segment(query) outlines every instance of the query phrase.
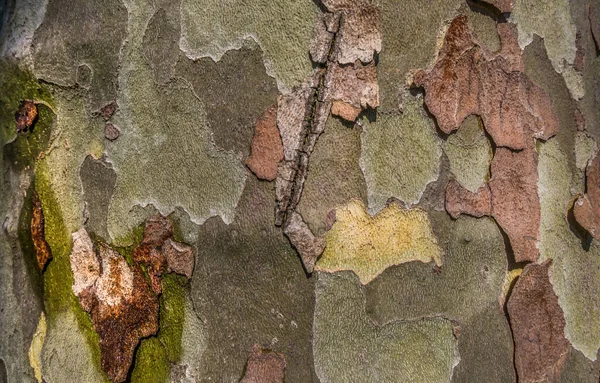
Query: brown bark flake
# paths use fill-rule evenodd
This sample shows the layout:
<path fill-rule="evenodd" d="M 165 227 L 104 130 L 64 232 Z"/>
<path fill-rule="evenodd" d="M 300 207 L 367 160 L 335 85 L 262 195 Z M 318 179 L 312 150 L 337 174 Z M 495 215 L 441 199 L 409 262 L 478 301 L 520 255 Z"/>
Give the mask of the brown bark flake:
<path fill-rule="evenodd" d="M 458 128 L 464 119 L 472 114 L 481 116 L 485 128 L 497 147 L 491 166 L 491 179 L 488 184 L 490 197 L 490 213 L 507 235 L 515 254 L 516 261 L 536 261 L 539 255 L 536 245 L 539 238 L 540 216 L 540 205 L 537 190 L 537 155 L 535 149 L 535 139 L 548 139 L 558 132 L 558 123 L 546 93 L 525 76 L 514 24 L 498 23 L 498 33 L 501 39 L 502 50 L 498 54 L 490 52 L 476 44 L 465 17 L 459 16 L 453 20 L 448 30 L 437 61 L 431 71 L 417 71 L 414 76 L 414 83 L 425 88 L 425 101 L 429 109 L 435 116 L 441 130 L 448 134 Z M 453 216 L 463 213 L 479 216 L 484 215 L 487 208 L 487 191 L 483 189 L 475 195 L 458 185 L 450 184 L 446 193 L 448 211 Z"/>
<path fill-rule="evenodd" d="M 15 113 L 16 129 L 17 133 L 25 134 L 31 131 L 32 126 L 37 118 L 38 114 L 37 107 L 33 101 L 25 100 L 21 102 L 19 107 Z"/>
<path fill-rule="evenodd" d="M 37 193 L 33 191 L 32 204 L 32 216 L 30 225 L 32 240 L 39 269 L 43 271 L 47 263 L 52 259 L 52 255 L 50 247 L 45 238 L 45 222 L 42 204 Z"/>
<path fill-rule="evenodd" d="M 519 382 L 558 382 L 569 348 L 569 343 L 564 334 L 565 321 L 564 315 L 550 281 L 548 272 L 551 260 L 541 264 L 528 264 L 516 283 L 507 304 L 508 310 L 515 346 L 515 361 Z"/>
<path fill-rule="evenodd" d="M 255 344 L 246 366 L 245 374 L 240 383 L 283 383 L 284 381 L 286 362 L 284 356 L 268 349 L 264 349 L 258 345 Z"/>
<path fill-rule="evenodd" d="M 252 142 L 252 148 L 251 155 L 247 158 L 245 163 L 248 167 L 258 178 L 270 181 L 275 180 L 277 176 L 277 167 L 279 162 L 283 160 L 283 144 L 277 126 L 277 105 L 275 104 L 266 109 L 262 116 L 255 122 L 255 133 Z"/>

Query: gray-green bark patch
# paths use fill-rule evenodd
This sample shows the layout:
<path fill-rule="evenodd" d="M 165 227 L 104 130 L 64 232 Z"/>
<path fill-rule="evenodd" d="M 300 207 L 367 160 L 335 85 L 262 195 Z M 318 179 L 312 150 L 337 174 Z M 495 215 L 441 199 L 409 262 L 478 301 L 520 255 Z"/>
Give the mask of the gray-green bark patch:
<path fill-rule="evenodd" d="M 600 284 L 596 282 L 600 279 L 600 244 L 593 240 L 588 251 L 583 249 L 579 240 L 570 229 L 566 217 L 573 198 L 570 190 L 572 174 L 568 166 L 567 157 L 561 150 L 557 141 L 554 139 L 541 145 L 538 166 L 539 175 L 538 188 L 540 197 L 541 211 L 540 263 L 551 258 L 553 262 L 550 271 L 550 278 L 566 319 L 565 335 L 577 350 L 581 351 L 588 359 L 595 361 L 600 342 Z"/>
<path fill-rule="evenodd" d="M 190 59 L 209 57 L 216 61 L 221 59 L 222 55 L 230 49 L 240 49 L 243 39 L 252 38 L 261 46 L 269 74 L 277 79 L 280 90 L 290 89 L 301 82 L 311 72 L 311 64 L 308 53 L 317 12 L 316 3 L 310 0 L 270 1 L 266 0 L 252 1 L 235 0 L 221 3 L 210 0 L 183 0 L 181 7 L 181 32 L 180 47 Z"/>
<path fill-rule="evenodd" d="M 365 310 L 365 295 L 355 274 L 351 272 L 340 272 L 332 274 L 319 271 L 317 277 L 313 348 L 315 359 L 315 368 L 321 383 L 340 382 L 346 383 L 359 382 L 425 382 L 430 383 L 450 381 L 454 367 L 459 363 L 460 359 L 452 324 L 449 320 L 441 318 L 430 318 L 411 321 L 393 321 L 380 326 L 373 323 Z"/>
<path fill-rule="evenodd" d="M 363 119 L 362 150 L 360 162 L 367 184 L 369 212 L 373 214 L 379 211 L 383 208 L 390 197 L 394 197 L 408 204 L 416 204 L 420 199 L 427 185 L 438 178 L 441 152 L 441 141 L 437 134 L 432 120 L 426 116 L 422 106 L 422 98 L 416 98 L 405 91 L 403 98 L 404 109 L 402 114 L 378 114 L 376 120 L 372 122 Z"/>

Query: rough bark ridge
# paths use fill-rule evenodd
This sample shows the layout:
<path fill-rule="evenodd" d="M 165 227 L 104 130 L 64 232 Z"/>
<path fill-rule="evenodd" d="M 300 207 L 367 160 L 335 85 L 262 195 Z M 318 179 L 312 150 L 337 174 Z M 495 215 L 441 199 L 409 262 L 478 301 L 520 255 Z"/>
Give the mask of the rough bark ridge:
<path fill-rule="evenodd" d="M 306 271 L 311 273 L 317 259 L 326 247 L 324 240 L 314 235 L 299 214 L 295 210 L 300 200 L 308 169 L 310 156 L 330 114 L 335 114 L 351 122 L 355 121 L 362 109 L 378 107 L 379 103 L 378 89 L 375 66 L 375 56 L 381 49 L 381 36 L 379 30 L 379 9 L 366 1 L 322 1 L 327 11 L 319 16 L 310 50 L 310 55 L 317 68 L 304 84 L 287 95 L 280 96 L 278 102 L 277 123 L 283 143 L 284 160 L 279 164 L 276 183 L 277 206 L 275 216 L 275 224 L 283 227 L 284 232 L 299 253 Z"/>

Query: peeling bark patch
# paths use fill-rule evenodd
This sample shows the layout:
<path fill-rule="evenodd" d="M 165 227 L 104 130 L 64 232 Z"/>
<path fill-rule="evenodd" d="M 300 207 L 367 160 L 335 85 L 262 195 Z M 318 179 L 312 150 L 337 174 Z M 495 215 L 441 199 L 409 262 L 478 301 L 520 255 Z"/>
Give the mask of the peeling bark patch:
<path fill-rule="evenodd" d="M 173 272 L 186 276 L 189 280 L 192 275 L 194 264 L 194 254 L 191 246 L 181 243 L 173 241 L 173 228 L 169 220 L 160 214 L 148 218 L 145 225 L 142 243 L 134 250 L 133 257 L 138 264 L 144 264 L 147 269 L 153 291 L 157 294 L 162 293 L 161 276 L 166 273 Z"/>
<path fill-rule="evenodd" d="M 489 52 L 475 43 L 465 16 L 459 16 L 453 20 L 448 30 L 436 64 L 430 71 L 418 71 L 414 77 L 414 83 L 418 86 L 423 86 L 426 92 L 425 101 L 429 109 L 435 116 L 441 130 L 448 134 L 457 129 L 465 118 L 472 114 L 480 115 L 488 132 L 497 146 L 519 150 L 532 146 L 535 138 L 548 139 L 558 132 L 558 123 L 552 111 L 549 99 L 545 92 L 524 75 L 521 53 L 516 40 L 516 32 L 512 24 L 498 24 L 498 30 L 502 44 L 502 50 L 497 54 Z"/>
<path fill-rule="evenodd" d="M 307 175 L 310 156 L 330 114 L 335 114 L 353 123 L 362 109 L 379 107 L 379 92 L 375 67 L 375 54 L 381 50 L 381 35 L 379 31 L 379 10 L 367 2 L 341 1 L 323 1 L 328 11 L 318 17 L 309 53 L 317 67 L 304 83 L 289 94 L 278 97 L 277 124 L 283 144 L 284 159 L 278 166 L 276 186 L 277 205 L 274 224 L 284 227 L 284 233 L 299 253 L 306 271 L 310 272 L 323 247 L 323 240 L 315 236 L 299 214 L 295 210 L 300 200 Z"/>
<path fill-rule="evenodd" d="M 117 109 L 117 105 L 115 101 L 113 101 L 102 107 L 100 113 L 102 117 L 105 121 L 108 121 L 113 115 Z"/>
<path fill-rule="evenodd" d="M 252 142 L 252 150 L 251 155 L 247 158 L 245 163 L 258 178 L 270 181 L 275 180 L 277 176 L 277 165 L 283 158 L 283 144 L 277 126 L 277 106 L 272 104 L 255 123 L 255 133 Z"/>
<path fill-rule="evenodd" d="M 577 222 L 591 234 L 595 239 L 600 240 L 600 154 L 597 154 L 593 160 L 589 162 L 586 171 L 586 194 L 578 197 L 574 204 L 574 214 Z"/>
<path fill-rule="evenodd" d="M 551 261 L 548 261 L 540 265 L 534 264 L 527 265 L 520 276 L 508 301 L 508 310 L 515 343 L 515 361 L 519 382 L 557 381 L 569 351 L 569 344 L 564 335 L 565 319 L 557 297 L 554 292 L 548 273 Z"/>
<path fill-rule="evenodd" d="M 35 121 L 36 121 L 38 113 L 37 108 L 33 101 L 23 100 L 15 113 L 16 129 L 17 133 L 24 134 L 30 132 Z"/>
<path fill-rule="evenodd" d="M 477 217 L 482 217 L 487 215 L 491 215 L 492 209 L 492 204 L 490 188 L 487 184 L 481 187 L 474 193 L 463 187 L 455 180 L 452 180 L 448 182 L 446 189 L 446 210 L 455 220 L 461 214 L 465 214 Z"/>
<path fill-rule="evenodd" d="M 245 374 L 240 383 L 283 383 L 284 381 L 286 362 L 284 356 L 255 344 L 252 349 L 252 352 L 247 362 Z"/>
<path fill-rule="evenodd" d="M 490 213 L 507 234 L 514 251 L 516 261 L 536 261 L 539 255 L 537 244 L 539 240 L 540 216 L 540 204 L 537 192 L 537 155 L 535 149 L 536 138 L 546 140 L 558 132 L 558 123 L 545 92 L 524 75 L 520 49 L 517 44 L 515 27 L 510 24 L 498 24 L 498 30 L 502 43 L 502 48 L 499 54 L 489 52 L 475 43 L 465 17 L 459 16 L 451 23 L 437 61 L 432 70 L 416 72 L 414 79 L 415 84 L 426 88 L 425 101 L 429 109 L 436 117 L 442 132 L 451 133 L 468 115 L 477 114 L 481 116 L 486 130 L 498 148 L 491 164 L 491 179 L 486 186 L 475 193 L 450 184 L 447 194 L 447 206 L 454 217 L 460 212 L 481 216 L 485 214 L 488 204 L 485 188 L 489 187 L 491 209 Z"/>
<path fill-rule="evenodd" d="M 83 309 L 90 313 L 93 326 L 100 338 L 101 366 L 112 382 L 124 382 L 132 362 L 135 350 L 141 338 L 153 335 L 158 331 L 158 297 L 150 288 L 139 265 L 130 266 L 121 255 L 104 243 L 99 243 L 97 251 L 85 229 L 81 229 L 73 235 L 73 249 L 71 255 L 71 266 L 75 279 L 72 291 L 79 297 Z"/>
<path fill-rule="evenodd" d="M 353 199 L 347 206 L 336 209 L 336 220 L 331 229 L 326 235 L 326 248 L 315 269 L 319 271 L 334 272 L 344 270 L 353 270 L 358 276 L 362 284 L 367 284 L 389 267 L 411 261 L 420 261 L 426 263 L 432 261 L 438 266 L 442 266 L 442 252 L 433 233 L 427 212 L 417 208 L 409 210 L 393 203 L 373 217 L 369 216 L 362 202 Z"/>
<path fill-rule="evenodd" d="M 37 262 L 39 269 L 43 271 L 46 265 L 52 258 L 51 248 L 45 238 L 45 222 L 42 204 L 37 193 L 34 191 L 32 201 L 33 208 L 30 227 L 32 239 L 35 251 Z"/>

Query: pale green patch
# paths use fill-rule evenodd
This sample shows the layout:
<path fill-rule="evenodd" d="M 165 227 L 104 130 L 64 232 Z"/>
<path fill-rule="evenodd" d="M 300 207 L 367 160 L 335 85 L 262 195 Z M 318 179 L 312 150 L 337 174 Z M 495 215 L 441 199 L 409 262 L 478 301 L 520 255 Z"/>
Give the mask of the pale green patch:
<path fill-rule="evenodd" d="M 279 1 L 257 0 L 252 1 L 232 0 L 217 2 L 213 0 L 183 0 L 181 6 L 181 36 L 179 45 L 189 58 L 194 59 L 208 56 L 217 62 L 225 52 L 232 49 L 239 49 L 245 39 L 253 38 L 263 49 L 267 73 L 276 78 L 280 90 L 285 91 L 300 83 L 311 71 L 311 63 L 308 52 L 318 9 L 313 0 L 293 0 Z"/>
<path fill-rule="evenodd" d="M 568 340 L 590 360 L 595 360 L 600 343 L 600 284 L 596 282 L 600 280 L 600 244 L 594 240 L 588 251 L 584 251 L 580 241 L 570 230 L 566 217 L 573 198 L 569 190 L 572 175 L 569 169 L 566 155 L 561 151 L 557 140 L 553 139 L 544 144 L 540 144 L 538 189 L 541 205 L 540 263 L 551 258 L 553 262 L 550 271 L 551 282 L 559 299 L 559 303 L 564 312 L 566 322 L 565 333 Z"/>
<path fill-rule="evenodd" d="M 577 132 L 575 136 L 575 154 L 576 164 L 577 168 L 581 170 L 585 170 L 587 166 L 588 162 L 593 156 L 597 149 L 596 143 L 594 139 L 590 137 L 584 132 Z"/>
<path fill-rule="evenodd" d="M 517 24 L 519 44 L 522 50 L 533 41 L 533 34 L 543 37 L 546 50 L 553 67 L 557 72 L 562 74 L 572 97 L 579 101 L 584 95 L 583 76 L 573 68 L 576 52 L 576 27 L 572 19 L 568 0 L 518 0 L 515 4 L 511 17 L 511 21 Z"/>
<path fill-rule="evenodd" d="M 128 41 L 122 52 L 123 59 L 119 77 L 119 90 L 118 103 L 121 110 L 121 135 L 118 140 L 108 145 L 106 152 L 117 173 L 115 192 L 108 211 L 108 232 L 114 240 L 139 223 L 130 213 L 133 206 L 153 204 L 162 214 L 167 215 L 179 207 L 185 209 L 194 223 L 201 223 L 211 216 L 220 215 L 227 224 L 233 220 L 235 206 L 241 195 L 246 176 L 246 172 L 241 159 L 233 153 L 220 150 L 214 145 L 206 118 L 205 108 L 189 83 L 180 79 L 161 87 L 154 84 L 152 70 L 144 58 L 142 46 L 145 29 L 154 11 L 150 4 L 139 2 L 127 2 L 129 12 Z"/>
<path fill-rule="evenodd" d="M 362 148 L 360 163 L 367 184 L 369 212 L 373 214 L 382 209 L 390 197 L 395 197 L 410 205 L 418 203 L 428 183 L 436 180 L 438 176 L 441 152 L 441 141 L 436 132 L 432 121 L 423 111 L 421 98 L 416 98 L 405 92 L 403 99 L 404 106 L 403 113 L 390 115 L 382 114 L 378 115 L 376 121 L 370 123 L 363 119 Z"/>
<path fill-rule="evenodd" d="M 322 383 L 384 382 L 445 383 L 451 380 L 454 367 L 459 363 L 458 342 L 453 333 L 453 326 L 449 320 L 441 318 L 430 318 L 411 321 L 393 321 L 381 326 L 374 324 L 365 311 L 365 297 L 357 277 L 352 272 L 341 272 L 333 274 L 319 272 L 316 288 L 316 302 L 313 329 L 313 348 L 316 373 Z"/>
<path fill-rule="evenodd" d="M 49 321 L 47 329 L 47 335 L 42 350 L 42 368 L 44 380 L 48 383 L 81 382 L 91 383 L 98 382 L 105 382 L 103 374 L 97 369 L 96 364 L 92 361 L 93 355 L 88 345 L 86 337 L 80 330 L 77 319 L 71 310 L 58 313 L 55 320 Z"/>
<path fill-rule="evenodd" d="M 450 165 L 450 169 L 458 182 L 464 187 L 472 192 L 476 192 L 488 179 L 490 163 L 492 158 L 492 148 L 483 130 L 483 127 L 478 117 L 472 115 L 466 119 L 456 133 L 449 136 L 447 140 L 443 142 L 443 149 L 449 160 Z"/>
<path fill-rule="evenodd" d="M 30 364 L 34 372 L 35 377 L 38 382 L 42 383 L 42 364 L 41 357 L 42 349 L 46 335 L 47 329 L 47 324 L 45 314 L 41 312 L 40 318 L 29 349 L 28 354 Z"/>

